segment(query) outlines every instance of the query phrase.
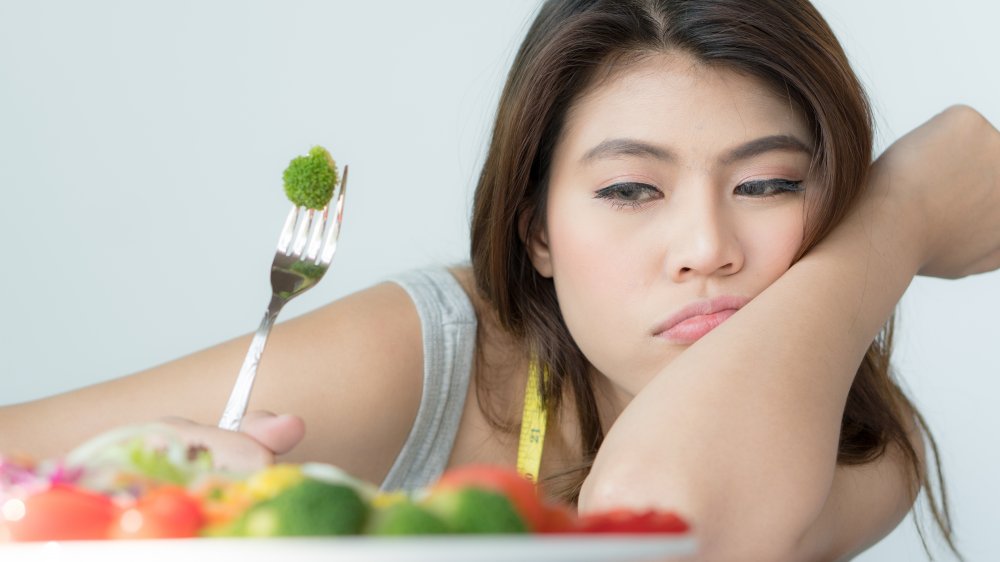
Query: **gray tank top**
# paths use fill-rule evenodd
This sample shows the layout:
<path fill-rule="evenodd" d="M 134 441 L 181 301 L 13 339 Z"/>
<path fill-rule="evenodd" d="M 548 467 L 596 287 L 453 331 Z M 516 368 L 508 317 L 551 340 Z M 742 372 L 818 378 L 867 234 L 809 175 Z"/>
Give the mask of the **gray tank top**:
<path fill-rule="evenodd" d="M 421 322 L 423 346 L 423 386 L 421 400 L 412 428 L 398 456 L 381 485 L 382 490 L 411 490 L 429 485 L 438 479 L 447 465 L 464 408 L 473 361 L 477 322 L 474 308 L 463 288 L 446 268 L 413 270 L 390 279 L 405 289 L 416 306 Z"/>

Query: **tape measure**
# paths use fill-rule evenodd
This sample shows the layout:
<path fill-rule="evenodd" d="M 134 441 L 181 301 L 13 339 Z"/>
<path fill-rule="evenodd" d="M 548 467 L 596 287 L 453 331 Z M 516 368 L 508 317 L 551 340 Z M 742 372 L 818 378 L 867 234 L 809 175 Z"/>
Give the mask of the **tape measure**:
<path fill-rule="evenodd" d="M 546 429 L 547 415 L 539 389 L 539 376 L 547 378 L 548 374 L 546 370 L 541 369 L 536 358 L 532 357 L 529 366 L 527 381 L 525 389 L 521 428 L 518 447 L 517 466 L 518 473 L 532 481 L 537 482 Z"/>

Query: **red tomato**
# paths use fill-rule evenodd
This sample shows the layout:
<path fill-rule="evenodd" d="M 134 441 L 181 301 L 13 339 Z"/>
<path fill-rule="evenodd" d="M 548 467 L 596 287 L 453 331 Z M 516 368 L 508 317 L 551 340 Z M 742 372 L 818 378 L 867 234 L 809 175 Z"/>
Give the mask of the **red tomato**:
<path fill-rule="evenodd" d="M 544 507 L 545 513 L 542 525 L 536 531 L 540 533 L 569 533 L 576 532 L 578 523 L 574 508 L 568 505 L 562 504 L 549 504 Z"/>
<path fill-rule="evenodd" d="M 579 520 L 579 532 L 586 533 L 683 533 L 689 531 L 689 525 L 674 512 L 653 510 L 635 511 L 628 509 L 615 509 L 611 511 L 591 513 L 584 516 Z"/>
<path fill-rule="evenodd" d="M 546 508 L 538 494 L 534 484 L 513 470 L 499 466 L 485 465 L 466 465 L 454 468 L 444 473 L 434 487 L 436 489 L 454 489 L 468 487 L 478 488 L 501 493 L 510 500 L 526 523 L 530 530 L 537 531 L 545 527 Z"/>
<path fill-rule="evenodd" d="M 24 514 L 19 520 L 6 522 L 12 540 L 20 541 L 90 540 L 108 538 L 110 526 L 117 514 L 118 509 L 108 497 L 67 484 L 54 484 L 49 489 L 32 495 L 24 499 Z"/>
<path fill-rule="evenodd" d="M 128 508 L 121 512 L 112 528 L 112 537 L 119 539 L 146 539 L 196 537 L 205 520 L 199 502 L 184 489 L 177 486 L 164 486 L 151 490 L 137 501 L 134 506 Z"/>

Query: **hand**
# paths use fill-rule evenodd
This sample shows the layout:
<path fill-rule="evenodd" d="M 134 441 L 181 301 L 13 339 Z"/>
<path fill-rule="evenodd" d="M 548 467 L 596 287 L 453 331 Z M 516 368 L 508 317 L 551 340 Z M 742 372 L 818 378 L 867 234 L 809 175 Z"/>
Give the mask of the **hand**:
<path fill-rule="evenodd" d="M 215 467 L 248 473 L 274 463 L 274 457 L 288 452 L 300 442 L 306 433 L 303 419 L 293 415 L 276 415 L 269 412 L 250 412 L 244 417 L 240 431 L 235 432 L 201 424 L 182 418 L 165 418 L 160 421 L 179 432 L 188 443 L 202 445 L 210 449 Z"/>
<path fill-rule="evenodd" d="M 899 205 L 887 208 L 913 210 L 908 230 L 921 246 L 920 275 L 955 279 L 1000 268 L 1000 133 L 981 115 L 967 106 L 952 106 L 898 140 L 872 165 L 872 198 L 889 197 Z"/>

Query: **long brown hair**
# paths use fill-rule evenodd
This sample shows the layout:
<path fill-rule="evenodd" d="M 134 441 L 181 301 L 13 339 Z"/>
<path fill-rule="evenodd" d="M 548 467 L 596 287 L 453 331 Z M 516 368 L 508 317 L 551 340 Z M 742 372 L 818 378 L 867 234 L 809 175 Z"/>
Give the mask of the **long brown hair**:
<path fill-rule="evenodd" d="M 810 170 L 818 187 L 808 193 L 806 231 L 796 261 L 831 231 L 861 195 L 872 159 L 873 130 L 870 103 L 842 48 L 824 19 L 807 0 L 549 0 L 542 5 L 516 56 L 501 97 L 490 144 L 475 195 L 471 229 L 471 257 L 477 289 L 494 310 L 500 325 L 535 354 L 552 374 L 539 388 L 549 412 L 557 412 L 564 394 L 571 397 L 579 422 L 583 459 L 564 490 L 564 499 L 574 501 L 604 436 L 587 361 L 571 337 L 561 316 L 552 281 L 539 275 L 532 266 L 521 229 L 526 221 L 528 233 L 544 227 L 548 166 L 570 105 L 613 65 L 622 66 L 649 54 L 682 50 L 706 65 L 728 68 L 760 79 L 800 110 L 815 139 Z M 902 449 L 908 468 L 906 479 L 914 494 L 924 487 L 932 515 L 952 551 L 956 554 L 936 445 L 922 418 L 895 382 L 889 366 L 894 318 L 890 318 L 863 358 L 848 396 L 842 422 L 837 463 L 844 465 L 865 464 L 880 458 L 892 443 Z M 907 436 L 905 417 L 914 414 L 934 453 L 940 500 L 929 483 L 928 473 Z M 476 369 L 478 389 L 489 388 L 484 369 Z M 510 421 L 493 417 L 494 427 L 510 429 Z M 479 401 L 484 407 L 488 400 L 480 393 Z"/>

